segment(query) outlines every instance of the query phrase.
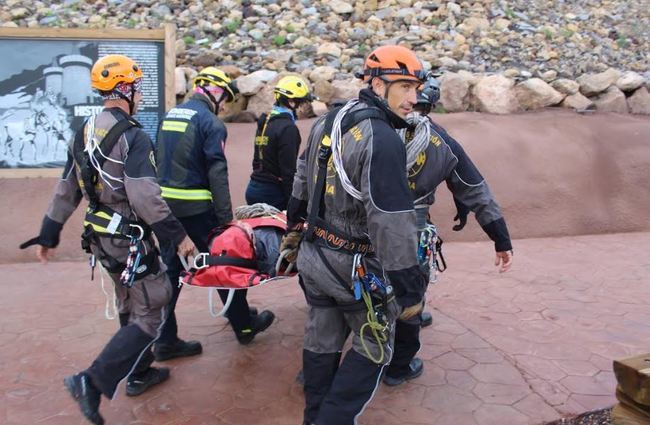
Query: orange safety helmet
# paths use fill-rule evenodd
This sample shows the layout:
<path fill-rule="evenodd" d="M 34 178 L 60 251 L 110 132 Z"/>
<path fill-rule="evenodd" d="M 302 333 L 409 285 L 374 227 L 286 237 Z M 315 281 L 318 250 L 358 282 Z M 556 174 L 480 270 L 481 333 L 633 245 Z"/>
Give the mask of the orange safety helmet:
<path fill-rule="evenodd" d="M 379 77 L 390 82 L 402 80 L 407 80 L 421 82 L 426 78 L 426 74 L 421 63 L 413 51 L 405 47 L 396 45 L 388 45 L 379 47 L 371 52 L 365 61 L 363 73 L 360 77 L 366 82 L 370 82 L 375 77 Z"/>
<path fill-rule="evenodd" d="M 110 92 L 120 83 L 132 83 L 143 76 L 142 70 L 133 60 L 126 56 L 122 55 L 108 55 L 99 59 L 93 66 L 91 72 L 91 87 L 102 92 Z"/>

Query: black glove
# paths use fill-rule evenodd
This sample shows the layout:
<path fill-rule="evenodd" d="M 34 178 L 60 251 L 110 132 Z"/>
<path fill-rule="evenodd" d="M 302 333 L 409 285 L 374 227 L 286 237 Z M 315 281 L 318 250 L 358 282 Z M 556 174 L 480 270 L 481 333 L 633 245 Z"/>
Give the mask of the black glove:
<path fill-rule="evenodd" d="M 454 196 L 454 202 L 456 206 L 457 213 L 453 219 L 454 221 L 458 221 L 460 222 L 452 227 L 453 231 L 458 231 L 462 230 L 465 226 L 467 222 L 467 218 L 471 210 L 456 198 Z"/>
<path fill-rule="evenodd" d="M 59 243 L 60 233 L 64 225 L 51 219 L 46 215 L 43 220 L 39 236 L 33 238 L 21 244 L 19 249 L 25 249 L 33 245 L 41 245 L 50 248 L 55 248 Z"/>

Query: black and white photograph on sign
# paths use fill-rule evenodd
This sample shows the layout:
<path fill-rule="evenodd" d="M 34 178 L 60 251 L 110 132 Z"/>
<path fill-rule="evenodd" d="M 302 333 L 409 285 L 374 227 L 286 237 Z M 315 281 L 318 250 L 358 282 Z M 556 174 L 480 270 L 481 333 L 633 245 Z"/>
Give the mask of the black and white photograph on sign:
<path fill-rule="evenodd" d="M 98 58 L 110 54 L 124 54 L 135 60 L 144 72 L 143 100 L 135 117 L 154 141 L 158 123 L 164 113 L 163 44 L 154 42 L 50 39 L 3 39 L 0 43 L 0 57 L 5 58 L 0 65 L 0 168 L 27 168 L 62 167 L 67 159 L 67 148 L 76 131 L 88 117 L 101 111 L 103 99 L 91 88 L 91 67 Z"/>

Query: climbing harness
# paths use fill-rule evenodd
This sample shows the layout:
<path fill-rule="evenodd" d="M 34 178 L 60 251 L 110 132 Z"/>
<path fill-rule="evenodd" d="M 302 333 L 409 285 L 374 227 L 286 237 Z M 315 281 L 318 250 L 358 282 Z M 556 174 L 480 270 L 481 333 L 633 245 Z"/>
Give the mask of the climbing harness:
<path fill-rule="evenodd" d="M 142 258 L 142 252 L 144 248 L 142 245 L 142 237 L 144 236 L 144 232 L 143 228 L 137 225 L 132 226 L 140 231 L 140 236 L 131 236 L 129 240 L 129 252 L 127 258 L 126 265 L 120 276 L 120 283 L 127 288 L 132 288 L 138 269 L 140 268 L 140 262 Z"/>
<path fill-rule="evenodd" d="M 386 310 L 388 305 L 389 299 L 393 292 L 392 286 L 385 283 L 373 273 L 367 273 L 363 264 L 363 254 L 355 254 L 353 258 L 353 264 L 351 277 L 353 286 L 354 296 L 356 300 L 363 300 L 367 311 L 366 322 L 361 327 L 359 332 L 362 346 L 368 358 L 376 364 L 382 364 L 385 358 L 384 345 L 388 340 L 389 334 L 389 323 Z M 379 357 L 374 357 L 367 345 L 364 335 L 368 331 L 379 347 Z"/>

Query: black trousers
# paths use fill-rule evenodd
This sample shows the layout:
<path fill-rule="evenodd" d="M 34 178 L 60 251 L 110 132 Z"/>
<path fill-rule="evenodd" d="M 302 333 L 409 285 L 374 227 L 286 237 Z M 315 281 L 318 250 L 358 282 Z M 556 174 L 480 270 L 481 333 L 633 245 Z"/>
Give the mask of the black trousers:
<path fill-rule="evenodd" d="M 420 315 L 419 314 L 406 321 L 397 319 L 396 324 L 395 337 L 393 357 L 390 364 L 386 370 L 386 375 L 393 378 L 403 377 L 409 373 L 409 365 L 411 361 L 415 356 L 419 350 L 421 346 L 419 338 L 421 323 Z"/>
<path fill-rule="evenodd" d="M 173 344 L 178 338 L 178 328 L 174 310 L 182 287 L 178 284 L 180 273 L 183 268 L 177 255 L 175 246 L 163 246 L 161 255 L 168 269 L 167 273 L 173 288 L 173 295 L 167 309 L 169 313 L 158 342 L 162 344 Z M 185 230 L 200 252 L 209 252 L 208 239 L 209 234 L 218 224 L 214 212 L 210 210 L 203 213 L 192 216 L 178 218 Z M 227 313 L 230 324 L 234 331 L 238 333 L 245 329 L 251 329 L 251 320 L 248 303 L 246 298 L 247 290 L 237 290 Z M 228 290 L 218 290 L 219 297 L 225 304 L 228 294 Z"/>

